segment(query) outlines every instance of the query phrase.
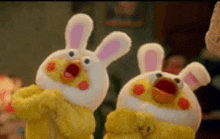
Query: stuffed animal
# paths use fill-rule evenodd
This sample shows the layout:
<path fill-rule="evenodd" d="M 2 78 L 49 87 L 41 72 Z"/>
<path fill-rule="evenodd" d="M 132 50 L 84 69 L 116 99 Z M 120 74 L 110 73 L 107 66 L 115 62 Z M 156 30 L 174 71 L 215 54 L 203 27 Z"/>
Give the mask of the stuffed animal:
<path fill-rule="evenodd" d="M 220 2 L 217 2 L 214 9 L 210 22 L 209 30 L 207 32 L 205 38 L 206 46 L 209 51 L 219 56 L 220 56 Z"/>
<path fill-rule="evenodd" d="M 93 113 L 100 105 L 105 98 L 109 85 L 109 79 L 107 71 L 107 68 L 111 63 L 127 53 L 130 49 L 131 41 L 127 34 L 117 31 L 110 33 L 97 48 L 94 52 L 87 50 L 86 49 L 88 39 L 91 34 L 93 27 L 93 21 L 88 15 L 79 13 L 73 16 L 68 22 L 65 34 L 66 45 L 65 49 L 57 51 L 48 56 L 44 62 L 40 66 L 36 75 L 36 84 L 24 88 L 19 90 L 14 94 L 13 99 L 14 106 L 19 117 L 27 120 L 26 139 L 49 139 L 53 138 L 62 139 L 92 139 L 95 128 L 95 119 Z"/>
<path fill-rule="evenodd" d="M 204 66 L 197 62 L 193 62 L 188 65 L 177 75 L 172 74 L 161 71 L 163 59 L 164 59 L 164 50 L 158 43 L 150 43 L 144 45 L 139 48 L 137 56 L 138 56 L 139 67 L 141 74 L 133 78 L 127 83 L 124 86 L 121 90 L 117 102 L 117 109 L 107 116 L 106 127 L 107 133 L 104 138 L 107 139 L 179 139 L 194 139 L 201 122 L 201 109 L 197 99 L 193 92 L 195 90 L 201 86 L 207 85 L 211 80 L 209 75 Z"/>

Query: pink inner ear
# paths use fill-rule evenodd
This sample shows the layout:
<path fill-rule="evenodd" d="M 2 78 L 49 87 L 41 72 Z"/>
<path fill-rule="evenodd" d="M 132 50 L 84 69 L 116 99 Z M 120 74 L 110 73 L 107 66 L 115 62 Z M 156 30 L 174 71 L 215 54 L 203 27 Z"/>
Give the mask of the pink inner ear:
<path fill-rule="evenodd" d="M 184 80 L 189 86 L 193 86 L 199 83 L 199 82 L 192 73 L 188 73 L 185 79 Z"/>
<path fill-rule="evenodd" d="M 81 42 L 84 29 L 83 25 L 77 25 L 72 29 L 71 34 L 71 48 L 73 48 L 78 49 Z"/>
<path fill-rule="evenodd" d="M 159 62 L 157 60 L 157 53 L 153 51 L 149 51 L 148 53 L 147 51 L 145 58 L 146 70 L 149 71 L 155 71 L 157 66 L 157 64 L 159 64 L 161 63 L 157 63 Z"/>
<path fill-rule="evenodd" d="M 121 46 L 120 41 L 112 41 L 106 45 L 98 55 L 99 59 L 103 60 L 110 57 L 111 56 L 116 52 L 120 50 Z"/>

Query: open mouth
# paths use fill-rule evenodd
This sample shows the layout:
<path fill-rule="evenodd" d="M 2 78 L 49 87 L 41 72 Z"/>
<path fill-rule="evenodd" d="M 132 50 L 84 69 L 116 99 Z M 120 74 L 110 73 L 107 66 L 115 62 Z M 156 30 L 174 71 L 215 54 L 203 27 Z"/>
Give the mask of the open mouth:
<path fill-rule="evenodd" d="M 170 81 L 165 79 L 161 79 L 163 80 L 160 80 L 157 82 L 156 83 L 154 86 L 156 88 L 164 92 L 165 93 L 172 95 L 176 95 L 177 94 L 177 90 L 178 90 L 176 85 Z"/>
<path fill-rule="evenodd" d="M 178 93 L 178 89 L 177 85 L 168 79 L 164 78 L 165 79 L 161 79 L 157 81 L 156 82 L 152 90 L 152 95 L 154 99 L 158 102 L 163 103 L 171 103 L 173 102 L 175 98 Z"/>
<path fill-rule="evenodd" d="M 71 79 L 75 79 L 78 75 L 80 71 L 80 69 L 78 65 L 74 64 L 70 64 L 66 69 L 64 72 L 64 76 L 67 78 Z"/>
<path fill-rule="evenodd" d="M 77 63 L 72 63 L 68 65 L 66 69 L 63 73 L 62 79 L 63 83 L 66 83 L 64 84 L 72 82 L 73 80 L 77 78 L 81 71 L 81 65 Z"/>

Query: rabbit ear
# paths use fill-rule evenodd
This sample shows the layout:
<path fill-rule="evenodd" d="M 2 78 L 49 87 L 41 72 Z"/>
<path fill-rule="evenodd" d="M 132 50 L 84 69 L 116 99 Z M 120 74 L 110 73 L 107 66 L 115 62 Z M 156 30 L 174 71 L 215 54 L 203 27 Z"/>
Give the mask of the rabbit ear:
<path fill-rule="evenodd" d="M 162 66 L 162 64 L 164 57 L 164 51 L 161 45 L 160 45 L 156 43 L 148 43 L 143 45 L 139 48 L 138 53 L 138 55 L 137 53 L 139 68 L 141 73 L 149 72 L 152 71 L 161 70 Z"/>
<path fill-rule="evenodd" d="M 205 67 L 201 64 L 197 62 L 192 62 L 179 73 L 179 76 L 193 91 L 197 89 L 201 86 L 206 86 L 209 82 L 210 84 L 211 79 L 209 74 Z"/>
<path fill-rule="evenodd" d="M 95 51 L 95 53 L 100 60 L 104 63 L 105 63 L 106 67 L 111 63 L 120 57 L 126 54 L 130 49 L 131 45 L 131 41 L 130 37 L 126 34 L 122 32 L 118 31 L 114 31 L 116 32 L 113 32 L 104 38 L 104 39 L 101 43 L 97 48 Z"/>
<path fill-rule="evenodd" d="M 71 48 L 76 49 L 85 49 L 86 45 L 87 47 L 87 42 L 91 33 L 93 29 L 93 21 L 88 15 L 84 14 L 77 14 L 72 17 L 71 18 L 68 22 L 66 28 L 65 34 L 66 46 L 67 49 Z"/>

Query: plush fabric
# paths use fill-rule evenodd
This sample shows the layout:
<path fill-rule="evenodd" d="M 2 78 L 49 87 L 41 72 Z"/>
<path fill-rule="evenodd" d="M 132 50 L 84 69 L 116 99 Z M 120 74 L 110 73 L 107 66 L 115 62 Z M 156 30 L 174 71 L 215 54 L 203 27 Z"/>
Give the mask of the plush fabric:
<path fill-rule="evenodd" d="M 107 119 L 106 126 L 107 133 L 106 136 L 107 139 L 142 138 L 154 139 L 162 138 L 165 139 L 195 139 L 195 134 L 199 127 L 201 122 L 201 108 L 193 91 L 197 89 L 201 86 L 205 86 L 211 81 L 209 73 L 203 65 L 197 62 L 193 62 L 189 64 L 177 75 L 161 71 L 164 57 L 164 51 L 162 46 L 156 43 L 147 43 L 140 47 L 137 56 L 141 74 L 133 78 L 124 85 L 119 93 L 117 101 L 117 107 L 115 112 L 110 113 Z M 151 132 L 151 127 L 148 130 L 148 126 L 153 127 Z M 145 123 L 149 123 L 148 124 L 146 128 Z M 144 120 L 140 123 L 140 119 Z"/>
<path fill-rule="evenodd" d="M 51 136 L 54 137 L 54 123 L 56 120 L 58 130 L 57 137 L 59 139 L 66 138 L 74 139 L 83 138 L 87 139 L 89 138 L 93 138 L 92 135 L 95 130 L 95 119 L 92 110 L 82 107 L 71 104 L 69 102 L 65 101 L 61 91 L 43 90 L 35 85 L 31 85 L 31 86 L 23 88 L 24 89 L 19 90 L 15 93 L 13 97 L 14 101 L 14 106 L 17 112 L 17 116 L 28 121 L 27 125 L 26 134 L 27 139 L 40 139 L 42 138 L 49 139 L 49 123 L 51 119 L 51 124 L 52 127 L 51 132 Z M 50 120 L 49 114 L 51 112 L 51 118 Z"/>
<path fill-rule="evenodd" d="M 131 85 L 130 90 L 130 94 L 134 97 L 139 99 L 145 102 L 147 102 L 151 104 L 155 105 L 159 108 L 164 108 L 168 109 L 166 108 L 173 109 L 181 109 L 178 105 L 179 101 L 177 101 L 181 98 L 188 98 L 184 95 L 183 91 L 179 91 L 179 93 L 177 97 L 177 99 L 176 99 L 171 103 L 163 104 L 165 103 L 159 103 L 154 100 L 152 95 L 152 91 L 153 85 L 149 80 L 145 79 L 141 79 L 139 80 L 138 80 Z M 142 94 L 136 94 L 135 91 L 137 91 L 135 87 L 139 85 L 143 85 L 143 88 L 146 90 L 143 90 Z M 138 91 L 140 92 L 140 88 Z"/>
<path fill-rule="evenodd" d="M 93 22 L 91 18 L 87 15 L 83 14 L 76 14 L 69 20 L 66 28 L 65 37 L 66 41 L 66 45 L 65 49 L 54 52 L 46 58 L 40 66 L 37 71 L 36 80 L 36 84 L 40 87 L 44 89 L 55 90 L 57 89 L 62 91 L 66 99 L 74 104 L 86 107 L 95 111 L 100 105 L 104 99 L 106 95 L 109 85 L 109 79 L 107 71 L 107 68 L 110 64 L 129 52 L 131 45 L 131 40 L 127 34 L 119 31 L 115 31 L 106 36 L 94 52 L 90 51 L 86 49 L 87 42 L 93 28 Z M 80 68 L 80 72 L 77 76 L 78 78 L 70 83 L 65 84 L 59 81 L 63 81 L 63 75 L 66 70 L 68 65 L 72 63 L 77 64 Z M 81 90 L 78 84 L 82 83 L 84 87 L 85 81 L 89 84 L 86 90 Z M 72 56 L 69 55 L 70 52 L 75 54 Z M 89 60 L 88 64 L 85 63 L 85 60 Z M 68 72 L 65 73 L 69 74 Z"/>
<path fill-rule="evenodd" d="M 195 137 L 195 131 L 191 128 L 187 126 L 178 126 L 173 124 L 162 122 L 158 122 L 160 121 L 156 120 L 153 114 L 142 112 L 137 112 L 127 109 L 119 109 L 109 114 L 107 118 L 106 129 L 108 133 L 104 138 L 105 139 L 141 139 L 145 138 L 150 139 L 194 139 Z"/>
<path fill-rule="evenodd" d="M 127 34 L 119 31 L 115 31 L 106 36 L 94 52 L 85 49 L 93 28 L 93 21 L 87 14 L 76 14 L 68 21 L 65 33 L 66 46 L 65 49 L 56 51 L 49 55 L 38 68 L 35 80 L 36 84 L 29 86 L 17 91 L 13 96 L 14 106 L 15 107 L 17 116 L 27 120 L 26 139 L 51 139 L 54 137 L 58 139 L 92 139 L 96 124 L 93 113 L 101 104 L 105 98 L 109 87 L 109 79 L 107 71 L 107 68 L 110 64 L 129 52 L 131 45 L 131 40 Z"/>

